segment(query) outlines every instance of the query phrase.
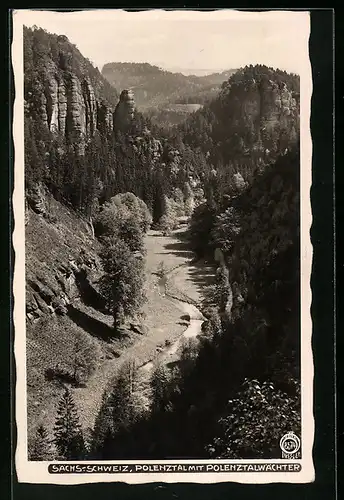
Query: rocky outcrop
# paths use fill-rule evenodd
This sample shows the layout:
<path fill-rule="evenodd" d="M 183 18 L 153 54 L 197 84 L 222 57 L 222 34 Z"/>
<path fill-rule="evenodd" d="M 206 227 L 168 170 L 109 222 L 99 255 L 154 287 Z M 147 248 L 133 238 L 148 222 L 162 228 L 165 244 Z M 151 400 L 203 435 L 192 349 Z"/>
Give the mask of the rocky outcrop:
<path fill-rule="evenodd" d="M 39 100 L 40 100 L 40 106 L 39 113 L 41 117 L 41 119 L 43 123 L 46 127 L 49 127 L 48 122 L 47 105 L 47 101 L 46 97 L 44 93 L 42 93 Z"/>
<path fill-rule="evenodd" d="M 84 99 L 80 80 L 74 75 L 70 74 L 67 89 L 67 132 L 69 137 L 75 142 L 79 149 L 80 154 L 84 153 L 86 137 L 86 107 Z"/>
<path fill-rule="evenodd" d="M 89 79 L 90 78 L 86 78 L 82 84 L 83 94 L 85 104 L 86 108 L 86 132 L 88 136 L 93 136 L 96 130 L 97 126 L 97 104 L 93 88 Z"/>
<path fill-rule="evenodd" d="M 233 182 L 236 188 L 239 192 L 243 190 L 247 185 L 247 183 L 244 179 L 240 172 L 238 172 L 233 175 Z"/>
<path fill-rule="evenodd" d="M 91 276 L 97 268 L 97 263 L 89 259 L 86 254 L 80 254 L 80 259 L 78 262 L 72 259 L 62 262 L 54 269 L 50 269 L 49 275 L 45 276 L 30 273 L 30 277 L 27 279 L 26 298 L 26 309 L 27 319 L 33 322 L 47 314 L 57 314 L 62 315 L 68 313 L 68 306 L 72 304 L 79 299 L 92 298 L 98 308 L 104 307 L 99 291 L 94 287 Z"/>
<path fill-rule="evenodd" d="M 282 116 L 297 115 L 299 111 L 298 107 L 298 103 L 292 92 L 285 83 L 278 83 L 272 80 L 265 80 L 260 83 L 254 81 L 246 88 L 239 107 L 238 106 L 237 111 L 249 116 L 258 117 L 269 127 L 274 127 Z M 224 93 L 231 91 L 229 86 Z"/>
<path fill-rule="evenodd" d="M 86 78 L 81 81 L 77 76 L 70 72 L 66 72 L 62 74 L 48 73 L 43 86 L 44 90 L 41 95 L 39 113 L 43 123 L 54 134 L 61 134 L 76 144 L 79 154 L 83 156 L 88 138 L 93 137 L 97 130 L 101 133 L 110 134 L 115 129 L 125 131 L 133 120 L 135 108 L 134 93 L 129 90 L 124 90 L 121 94 L 120 99 L 114 112 L 103 100 L 98 101 L 90 79 Z M 160 158 L 162 151 L 162 147 L 160 142 L 150 137 L 151 132 L 147 131 L 142 138 L 137 139 L 137 148 L 147 147 L 150 151 L 153 162 Z"/>
<path fill-rule="evenodd" d="M 47 70 L 47 75 L 43 85 L 43 91 L 40 98 L 40 105 L 39 114 L 44 125 L 54 134 L 61 134 L 76 144 L 80 155 L 84 154 L 86 142 L 88 138 L 93 137 L 97 130 L 103 133 L 111 133 L 113 129 L 113 110 L 103 101 L 98 101 L 93 87 L 89 78 L 81 80 L 71 72 L 65 72 L 61 75 Z"/>
<path fill-rule="evenodd" d="M 90 76 L 81 77 L 69 69 L 64 68 L 63 70 L 51 61 L 47 61 L 42 79 L 36 84 L 36 100 L 38 97 L 38 108 L 32 93 L 28 93 L 29 99 L 26 105 L 29 114 L 34 103 L 42 122 L 52 134 L 59 134 L 67 139 L 68 143 L 73 143 L 80 155 L 84 154 L 88 139 L 94 136 L 98 130 L 102 134 L 111 134 L 114 129 L 125 131 L 134 119 L 135 105 L 134 93 L 130 90 L 123 90 L 115 110 L 101 97 L 101 93 L 98 87 L 94 88 L 92 82 L 94 83 Z M 144 143 L 149 142 L 153 164 L 161 155 L 161 144 L 153 139 L 144 137 Z M 137 145 L 141 147 L 139 138 Z"/>
<path fill-rule="evenodd" d="M 143 154 L 149 159 L 151 167 L 154 168 L 154 167 L 158 161 L 162 157 L 163 151 L 163 147 L 161 141 L 151 136 L 151 132 L 146 128 L 143 132 L 142 136 L 137 136 L 134 141 L 134 145 L 133 146 L 135 151 L 139 154 Z"/>
<path fill-rule="evenodd" d="M 125 131 L 131 123 L 134 116 L 135 106 L 134 93 L 130 90 L 123 90 L 121 93 L 119 102 L 116 107 L 114 115 L 114 128 L 117 130 Z"/>
<path fill-rule="evenodd" d="M 98 103 L 97 112 L 97 127 L 100 132 L 104 134 L 107 134 L 113 131 L 113 113 L 111 109 L 106 103 L 102 102 Z"/>
<path fill-rule="evenodd" d="M 172 148 L 170 148 L 166 151 L 165 151 L 164 155 L 170 167 L 171 171 L 174 175 L 177 175 L 180 169 L 181 165 L 181 158 L 179 150 Z"/>
<path fill-rule="evenodd" d="M 230 128 L 229 135 L 235 136 L 238 122 L 248 127 L 249 134 L 253 135 L 248 144 L 254 143 L 253 148 L 246 148 L 245 137 L 240 137 L 237 142 L 238 147 L 242 148 L 245 155 L 258 150 L 267 154 L 283 149 L 289 143 L 294 143 L 297 139 L 299 127 L 299 99 L 284 81 L 273 80 L 273 72 L 270 79 L 266 77 L 259 80 L 252 78 L 245 77 L 244 82 L 239 82 L 234 86 L 229 83 L 223 90 L 218 102 L 229 112 L 223 114 L 223 125 Z"/>
<path fill-rule="evenodd" d="M 44 97 L 42 100 L 42 118 L 52 133 L 59 133 L 65 134 L 66 128 L 67 104 L 65 82 L 56 75 L 51 75 L 45 80 L 44 91 Z"/>
<path fill-rule="evenodd" d="M 100 309 L 104 308 L 98 288 L 98 282 L 101 275 L 101 268 L 98 242 L 91 236 L 89 228 L 89 220 L 78 215 L 55 200 L 44 186 L 39 184 L 26 192 L 25 208 L 26 222 L 25 230 L 26 260 L 26 303 L 28 319 L 33 321 L 47 314 L 65 314 L 69 305 L 80 299 L 91 306 Z"/>
<path fill-rule="evenodd" d="M 45 216 L 48 210 L 47 206 L 46 195 L 46 188 L 41 184 L 37 184 L 28 190 L 27 189 L 25 202 L 26 212 L 26 220 L 28 223 L 29 217 L 29 206 L 36 213 L 40 215 Z"/>
<path fill-rule="evenodd" d="M 48 124 L 50 131 L 54 132 L 58 132 L 58 116 L 59 112 L 58 101 L 58 83 L 55 76 L 47 79 L 45 83 L 46 108 L 47 118 Z"/>
<path fill-rule="evenodd" d="M 104 300 L 92 281 L 92 276 L 97 267 L 91 266 L 85 262 L 82 263 L 71 260 L 62 263 L 54 269 L 50 269 L 50 275 L 46 279 L 40 276 L 30 273 L 30 278 L 27 279 L 26 298 L 26 314 L 29 321 L 34 322 L 45 315 L 56 314 L 62 315 L 68 313 L 68 306 L 76 302 L 77 300 L 81 300 L 87 304 L 94 306 L 98 309 L 104 309 Z"/>
<path fill-rule="evenodd" d="M 63 134 L 65 134 L 66 130 L 67 108 L 67 101 L 65 84 L 63 80 L 61 79 L 58 86 L 58 123 L 59 131 Z"/>
<path fill-rule="evenodd" d="M 295 114 L 295 110 L 297 109 L 297 102 L 285 84 L 284 83 L 281 89 L 276 82 L 269 80 L 261 93 L 261 109 L 263 121 L 263 126 L 265 126 L 267 132 L 270 133 L 277 125 L 286 126 L 290 116 Z"/>

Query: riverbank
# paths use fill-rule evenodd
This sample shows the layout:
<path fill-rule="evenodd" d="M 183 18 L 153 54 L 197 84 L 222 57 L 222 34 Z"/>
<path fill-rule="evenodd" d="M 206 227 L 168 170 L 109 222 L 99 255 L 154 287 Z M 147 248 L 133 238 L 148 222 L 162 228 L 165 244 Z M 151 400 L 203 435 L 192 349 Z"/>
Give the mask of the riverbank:
<path fill-rule="evenodd" d="M 188 249 L 188 243 L 185 239 L 186 227 L 175 231 L 170 236 L 164 236 L 158 231 L 149 231 L 145 238 L 146 254 L 146 291 L 147 301 L 143 309 L 144 318 L 143 322 L 147 332 L 120 353 L 120 357 L 104 361 L 90 378 L 86 386 L 73 389 L 73 394 L 84 431 L 89 432 L 93 427 L 99 410 L 101 406 L 103 394 L 124 362 L 134 360 L 137 367 L 146 365 L 159 357 L 166 356 L 171 357 L 176 354 L 184 337 L 195 336 L 199 333 L 204 319 L 195 304 L 200 303 L 202 296 L 202 288 L 206 282 L 211 282 L 211 270 L 193 263 L 194 253 Z M 159 284 L 159 277 L 157 273 L 161 261 L 168 275 L 168 286 L 170 290 L 178 290 L 178 299 L 170 297 Z M 189 297 L 193 305 L 183 301 L 183 297 Z"/>

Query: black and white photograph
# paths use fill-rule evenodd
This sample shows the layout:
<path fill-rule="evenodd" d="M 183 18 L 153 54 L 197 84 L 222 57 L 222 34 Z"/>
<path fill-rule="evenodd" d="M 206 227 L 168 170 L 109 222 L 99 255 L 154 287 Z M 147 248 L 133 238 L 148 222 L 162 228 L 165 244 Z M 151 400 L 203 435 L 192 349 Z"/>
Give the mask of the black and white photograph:
<path fill-rule="evenodd" d="M 309 11 L 265 11 L 261 12 L 169 10 L 126 11 L 114 9 L 65 12 L 42 10 L 15 11 L 12 53 L 15 89 L 14 117 L 15 179 L 13 199 L 15 221 L 14 326 L 16 369 L 16 423 L 18 431 L 16 466 L 19 481 L 64 484 L 112 481 L 139 483 L 156 481 L 221 482 L 311 482 L 315 478 L 312 457 L 314 427 L 312 389 L 313 381 L 311 295 L 312 248 L 309 235 L 312 219 L 310 202 L 312 145 L 310 132 L 311 70 L 308 53 Z"/>

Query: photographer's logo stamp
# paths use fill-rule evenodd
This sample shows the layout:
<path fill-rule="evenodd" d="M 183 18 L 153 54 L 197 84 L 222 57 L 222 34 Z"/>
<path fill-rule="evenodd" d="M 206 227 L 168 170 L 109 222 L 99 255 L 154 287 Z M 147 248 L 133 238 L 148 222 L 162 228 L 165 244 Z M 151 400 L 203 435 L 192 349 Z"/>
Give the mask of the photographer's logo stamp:
<path fill-rule="evenodd" d="M 283 436 L 280 441 L 280 446 L 282 453 L 282 459 L 300 459 L 300 452 L 301 444 L 300 440 L 298 436 L 292 432 L 289 432 Z"/>

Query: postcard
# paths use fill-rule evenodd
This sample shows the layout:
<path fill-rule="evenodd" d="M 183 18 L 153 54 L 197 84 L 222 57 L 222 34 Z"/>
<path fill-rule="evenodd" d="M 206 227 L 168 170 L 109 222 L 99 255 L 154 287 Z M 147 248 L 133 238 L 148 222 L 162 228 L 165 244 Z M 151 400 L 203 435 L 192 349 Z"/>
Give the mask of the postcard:
<path fill-rule="evenodd" d="M 159 9 L 136 11 L 112 9 L 65 12 L 42 10 L 14 10 L 12 56 L 15 97 L 13 116 L 14 155 L 14 344 L 16 371 L 15 413 L 17 432 L 15 467 L 20 483 L 74 484 L 119 481 L 132 484 L 158 482 L 310 483 L 315 477 L 312 453 L 314 436 L 311 289 L 312 246 L 310 241 L 311 213 L 312 146 L 310 126 L 312 83 L 309 55 L 310 17 L 309 11 L 165 10 Z"/>

